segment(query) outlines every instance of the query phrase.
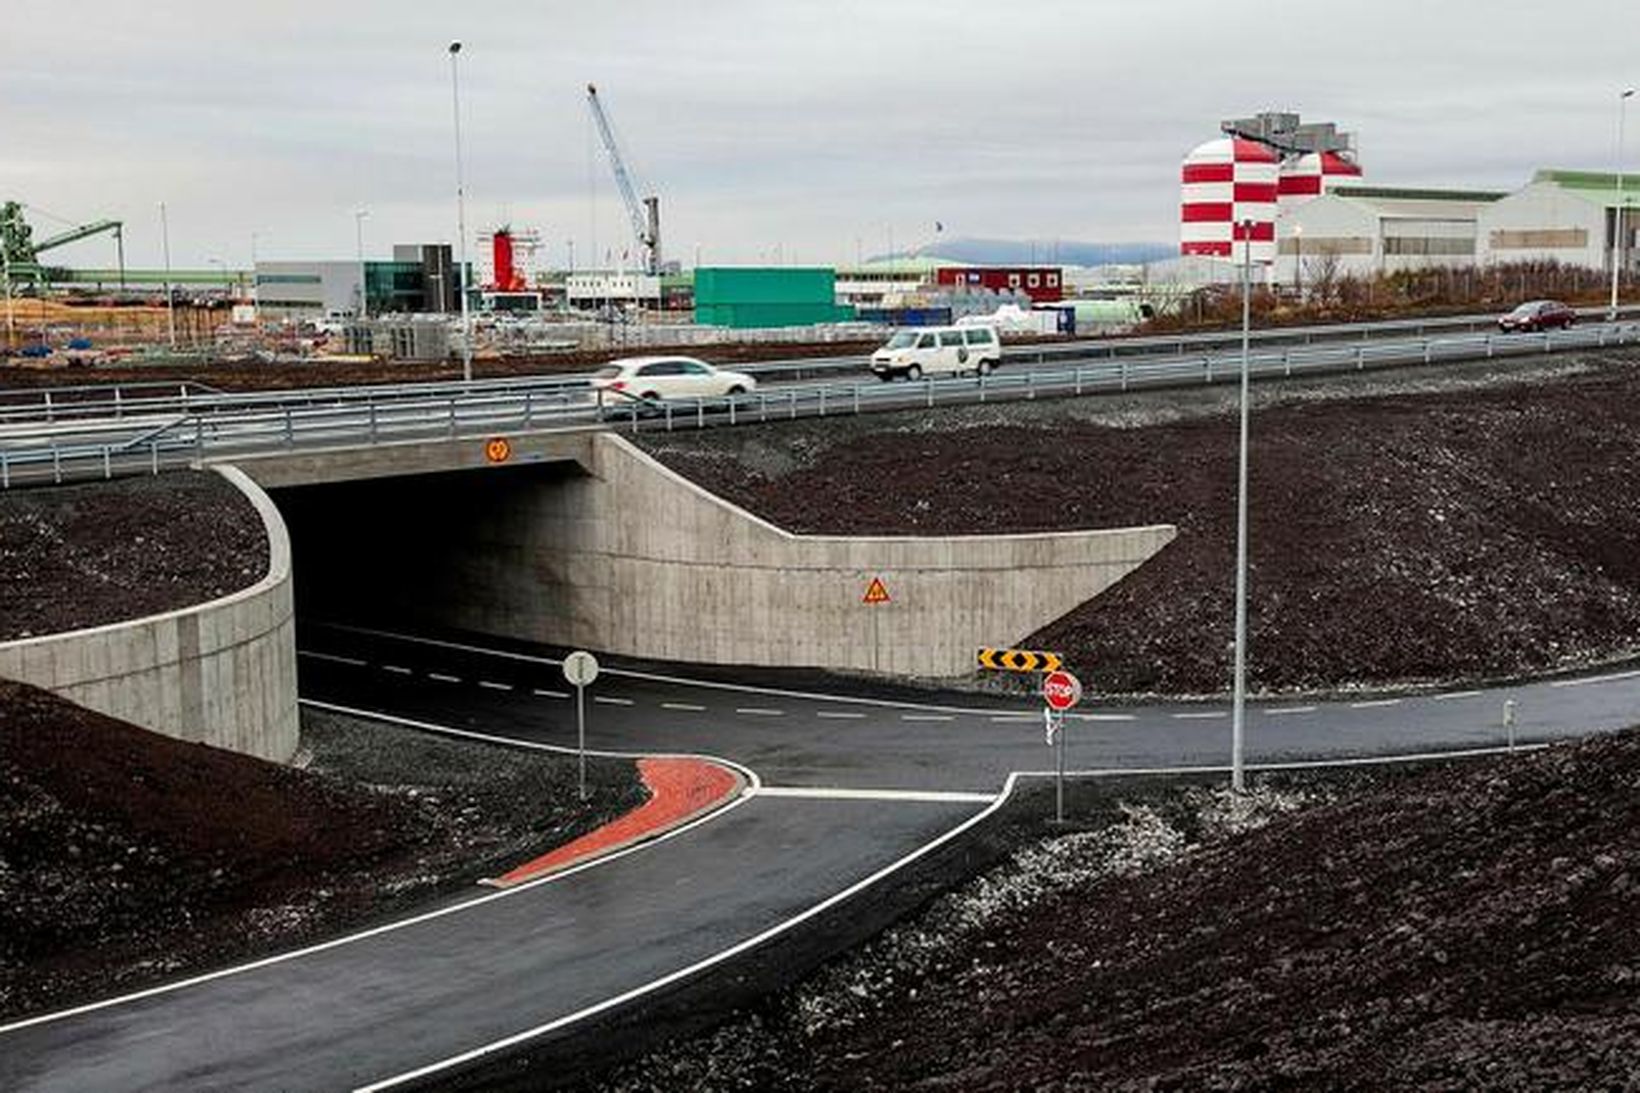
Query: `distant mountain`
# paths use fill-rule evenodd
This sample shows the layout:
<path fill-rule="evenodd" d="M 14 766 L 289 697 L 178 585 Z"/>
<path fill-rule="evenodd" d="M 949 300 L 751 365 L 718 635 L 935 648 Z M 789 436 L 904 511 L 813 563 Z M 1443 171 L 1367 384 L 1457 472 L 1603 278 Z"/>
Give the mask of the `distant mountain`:
<path fill-rule="evenodd" d="M 1138 264 L 1175 256 L 1178 244 L 1156 243 L 1099 243 L 1041 240 L 1031 241 L 957 238 L 936 242 L 919 248 L 911 254 L 899 254 L 894 257 L 939 257 L 980 265 L 1019 265 L 1031 263 L 1073 266 L 1096 266 L 1112 264 Z"/>

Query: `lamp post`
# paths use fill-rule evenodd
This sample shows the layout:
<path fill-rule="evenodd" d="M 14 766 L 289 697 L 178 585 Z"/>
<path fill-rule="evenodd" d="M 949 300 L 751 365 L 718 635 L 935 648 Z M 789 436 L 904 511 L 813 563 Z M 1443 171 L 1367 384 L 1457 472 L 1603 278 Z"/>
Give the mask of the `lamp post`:
<path fill-rule="evenodd" d="M 1247 568 L 1248 419 L 1250 336 L 1250 275 L 1253 220 L 1240 221 L 1244 246 L 1242 289 L 1243 297 L 1238 461 L 1236 582 L 1233 707 L 1232 716 L 1232 791 L 1239 796 L 1244 790 L 1243 752 L 1245 693 Z"/>
<path fill-rule="evenodd" d="M 0 221 L 0 275 L 3 279 L 6 310 L 6 332 L 7 336 L 6 347 L 9 352 L 15 345 L 15 325 L 9 255 L 9 244 L 8 221 Z"/>
<path fill-rule="evenodd" d="M 225 297 L 231 294 L 231 281 L 225 261 L 215 257 L 206 259 L 208 263 L 217 266 L 223 279 Z"/>
<path fill-rule="evenodd" d="M 358 318 L 368 319 L 368 305 L 367 284 L 362 235 L 362 224 L 369 214 L 367 210 L 361 209 L 355 212 L 356 232 L 356 250 L 358 285 Z"/>
<path fill-rule="evenodd" d="M 464 197 L 460 126 L 459 84 L 457 58 L 462 46 L 460 41 L 452 41 L 448 47 L 451 65 L 458 217 L 458 267 L 453 280 L 459 291 L 463 333 L 463 380 L 470 383 L 472 379 L 472 331 L 466 281 L 466 265 Z"/>
<path fill-rule="evenodd" d="M 256 272 L 257 260 L 257 249 L 258 233 L 254 231 L 250 233 L 250 301 L 253 306 L 258 302 L 259 286 Z"/>
<path fill-rule="evenodd" d="M 174 291 L 171 281 L 171 266 L 168 239 L 168 225 L 166 203 L 160 202 L 159 207 L 162 229 L 162 244 L 165 273 L 165 287 L 167 306 L 169 345 L 173 350 L 176 346 L 176 333 L 174 303 Z"/>
<path fill-rule="evenodd" d="M 1620 92 L 1616 152 L 1616 167 L 1617 195 L 1613 216 L 1611 285 L 1608 321 L 1615 321 L 1617 317 L 1619 284 L 1622 250 L 1621 246 L 1624 221 L 1624 188 L 1623 165 L 1624 125 L 1627 100 L 1635 94 L 1635 88 L 1628 88 Z"/>

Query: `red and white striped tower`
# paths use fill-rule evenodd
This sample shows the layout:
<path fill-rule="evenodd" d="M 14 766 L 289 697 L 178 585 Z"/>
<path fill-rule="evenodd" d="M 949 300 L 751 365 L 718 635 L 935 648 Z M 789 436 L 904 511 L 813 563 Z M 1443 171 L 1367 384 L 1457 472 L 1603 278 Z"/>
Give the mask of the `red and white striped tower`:
<path fill-rule="evenodd" d="M 1252 140 L 1227 136 L 1199 145 L 1186 158 L 1182 167 L 1181 254 L 1211 256 L 1238 261 L 1243 259 L 1242 239 L 1251 238 L 1251 261 L 1265 264 L 1275 260 L 1275 220 L 1277 209 L 1279 163 L 1275 152 Z M 1244 227 L 1244 221 L 1252 221 L 1250 228 Z"/>
<path fill-rule="evenodd" d="M 1349 185 L 1362 182 L 1363 174 L 1361 166 L 1335 151 L 1308 153 L 1289 160 L 1281 165 L 1278 186 L 1278 210 L 1284 215 L 1288 210 L 1340 185 Z"/>

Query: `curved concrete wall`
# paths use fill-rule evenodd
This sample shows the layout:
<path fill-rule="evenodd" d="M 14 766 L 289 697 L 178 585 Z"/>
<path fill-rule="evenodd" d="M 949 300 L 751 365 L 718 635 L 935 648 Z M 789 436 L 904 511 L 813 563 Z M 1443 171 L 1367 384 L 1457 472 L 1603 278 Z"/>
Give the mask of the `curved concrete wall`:
<path fill-rule="evenodd" d="M 972 670 L 979 646 L 1009 646 L 1105 590 L 1175 538 L 1173 526 L 1037 534 L 930 537 L 817 536 L 793 535 L 707 492 L 612 433 L 593 440 L 590 473 L 524 492 L 482 514 L 467 532 L 436 599 L 441 621 L 476 630 L 653 659 L 744 665 L 809 666 L 935 677 L 960 675 Z M 885 583 L 890 601 L 871 607 L 861 601 L 875 576 Z"/>
<path fill-rule="evenodd" d="M 283 520 L 267 495 L 246 476 L 232 467 L 219 467 L 215 470 L 244 492 L 262 517 L 269 541 L 270 570 L 257 585 L 197 606 L 130 621 L 0 644 L 0 675 L 42 687 L 80 704 L 156 732 L 282 762 L 294 756 L 298 742 L 295 636 L 290 543 Z"/>

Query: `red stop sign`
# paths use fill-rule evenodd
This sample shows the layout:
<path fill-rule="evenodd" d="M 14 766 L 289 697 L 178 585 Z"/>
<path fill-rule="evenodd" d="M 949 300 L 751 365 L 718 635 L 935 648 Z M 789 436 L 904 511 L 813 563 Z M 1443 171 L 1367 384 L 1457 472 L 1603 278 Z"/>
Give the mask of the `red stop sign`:
<path fill-rule="evenodd" d="M 1048 706 L 1057 711 L 1064 711 L 1076 705 L 1082 696 L 1082 689 L 1079 681 L 1073 674 L 1063 671 L 1054 671 L 1044 678 L 1042 686 L 1042 694 Z"/>

